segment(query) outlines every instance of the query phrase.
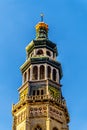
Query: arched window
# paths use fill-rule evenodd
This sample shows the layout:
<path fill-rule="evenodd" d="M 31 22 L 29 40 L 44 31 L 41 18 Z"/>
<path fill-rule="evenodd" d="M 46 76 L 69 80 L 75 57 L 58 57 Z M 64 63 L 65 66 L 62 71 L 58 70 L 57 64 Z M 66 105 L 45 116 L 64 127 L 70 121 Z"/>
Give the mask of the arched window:
<path fill-rule="evenodd" d="M 51 79 L 51 67 L 49 65 L 47 68 L 47 77 Z"/>
<path fill-rule="evenodd" d="M 43 55 L 43 49 L 42 51 L 41 49 L 37 51 L 37 55 Z"/>
<path fill-rule="evenodd" d="M 54 130 L 58 130 L 55 126 L 53 129 Z"/>
<path fill-rule="evenodd" d="M 28 74 L 28 80 L 30 80 L 30 69 L 29 67 Z"/>
<path fill-rule="evenodd" d="M 42 91 L 41 89 L 41 95 L 45 94 L 44 93 L 43 89 Z"/>
<path fill-rule="evenodd" d="M 35 90 L 33 90 L 33 95 L 35 95 Z"/>
<path fill-rule="evenodd" d="M 34 129 L 37 130 L 42 130 L 42 129 L 39 125 Z"/>
<path fill-rule="evenodd" d="M 51 56 L 51 53 L 48 51 L 46 51 L 46 54 L 49 56 Z"/>
<path fill-rule="evenodd" d="M 37 95 L 41 94 L 40 93 L 39 89 L 38 91 L 37 89 Z"/>
<path fill-rule="evenodd" d="M 27 78 L 27 72 L 25 72 L 24 75 L 24 82 L 26 82 Z"/>
<path fill-rule="evenodd" d="M 40 79 L 44 79 L 45 77 L 45 68 L 42 64 L 40 67 Z"/>
<path fill-rule="evenodd" d="M 35 66 L 33 68 L 33 75 L 32 79 L 35 80 L 39 79 L 38 78 L 38 68 L 39 67 Z"/>
<path fill-rule="evenodd" d="M 57 70 L 53 69 L 53 80 L 56 81 L 56 77 L 57 73 L 56 75 L 56 71 Z"/>

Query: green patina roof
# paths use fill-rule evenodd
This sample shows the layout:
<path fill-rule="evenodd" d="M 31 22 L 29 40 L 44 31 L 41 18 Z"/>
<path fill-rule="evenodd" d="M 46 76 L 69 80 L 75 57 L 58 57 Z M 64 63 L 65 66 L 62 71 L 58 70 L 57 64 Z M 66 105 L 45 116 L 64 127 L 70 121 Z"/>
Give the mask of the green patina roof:
<path fill-rule="evenodd" d="M 55 51 L 57 56 L 58 54 L 56 44 L 52 42 L 49 40 L 42 38 L 44 39 L 39 40 L 41 39 L 37 40 L 34 40 L 30 42 L 26 48 L 26 50 L 29 54 L 34 48 L 41 48 L 45 47 L 53 51 L 54 53 Z"/>

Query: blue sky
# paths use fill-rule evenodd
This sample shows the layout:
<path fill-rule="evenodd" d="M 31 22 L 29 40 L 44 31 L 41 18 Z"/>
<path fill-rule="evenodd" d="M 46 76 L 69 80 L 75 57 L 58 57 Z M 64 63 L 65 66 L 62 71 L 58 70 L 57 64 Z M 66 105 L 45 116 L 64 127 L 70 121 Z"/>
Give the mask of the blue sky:
<path fill-rule="evenodd" d="M 63 77 L 61 81 L 63 94 L 67 102 L 68 109 L 70 114 L 71 121 L 69 125 L 71 130 L 77 130 L 75 129 L 83 130 L 87 130 L 87 58 L 86 60 L 87 52 L 87 0 L 43 0 L 45 1 L 39 0 L 0 0 L 0 130 L 11 130 L 12 125 L 12 121 L 11 108 L 12 103 L 16 103 L 18 100 L 18 94 L 17 90 L 21 85 L 21 73 L 19 68 L 24 62 L 26 58 L 25 48 L 30 41 L 35 38 L 35 31 L 34 27 L 40 20 L 40 13 L 43 12 L 45 16 L 44 20 L 49 26 L 49 39 L 56 43 L 58 48 L 59 55 L 57 59 L 61 62 L 63 70 Z"/>

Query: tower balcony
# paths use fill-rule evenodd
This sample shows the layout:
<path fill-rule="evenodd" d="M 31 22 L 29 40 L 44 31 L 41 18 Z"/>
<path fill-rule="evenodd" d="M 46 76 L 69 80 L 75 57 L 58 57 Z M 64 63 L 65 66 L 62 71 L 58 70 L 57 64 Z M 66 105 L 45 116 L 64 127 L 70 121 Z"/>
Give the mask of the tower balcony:
<path fill-rule="evenodd" d="M 33 102 L 42 101 L 50 101 L 55 103 L 59 105 L 62 105 L 64 108 L 66 105 L 66 104 L 65 100 L 60 100 L 62 99 L 55 98 L 50 95 L 38 95 L 34 96 L 28 96 L 27 99 L 29 102 Z"/>
<path fill-rule="evenodd" d="M 12 107 L 12 113 L 16 112 L 18 110 L 22 108 L 20 107 L 22 107 L 29 103 L 30 104 L 34 102 L 43 102 L 41 101 L 46 102 L 48 102 L 46 103 L 51 102 L 57 104 L 57 105 L 63 107 L 61 108 L 66 108 L 66 104 L 65 100 L 57 99 L 54 98 L 50 95 L 43 95 L 29 96 L 28 95 L 24 98 L 26 99 L 20 100 L 17 104 L 13 104 Z"/>

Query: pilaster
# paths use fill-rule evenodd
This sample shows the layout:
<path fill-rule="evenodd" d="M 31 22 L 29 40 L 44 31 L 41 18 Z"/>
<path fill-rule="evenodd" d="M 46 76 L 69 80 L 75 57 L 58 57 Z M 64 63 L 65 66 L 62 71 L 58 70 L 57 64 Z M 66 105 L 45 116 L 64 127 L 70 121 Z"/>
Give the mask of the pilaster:
<path fill-rule="evenodd" d="M 50 123 L 50 118 L 47 118 L 46 123 L 46 130 L 50 130 L 51 129 L 50 126 L 51 126 Z"/>

